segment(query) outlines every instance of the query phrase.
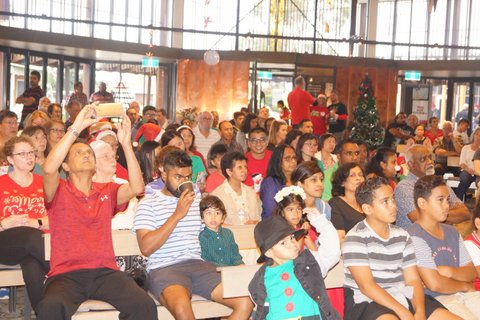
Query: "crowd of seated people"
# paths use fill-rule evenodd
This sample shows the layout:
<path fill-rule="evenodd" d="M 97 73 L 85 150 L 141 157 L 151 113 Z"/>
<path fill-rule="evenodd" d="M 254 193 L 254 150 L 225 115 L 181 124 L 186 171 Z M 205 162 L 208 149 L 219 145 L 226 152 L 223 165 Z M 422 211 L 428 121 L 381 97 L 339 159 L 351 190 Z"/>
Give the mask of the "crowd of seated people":
<path fill-rule="evenodd" d="M 65 107 L 68 121 L 62 122 L 62 108 L 60 104 L 41 105 L 27 117 L 20 133 L 17 114 L 5 110 L 0 112 L 0 207 L 0 264 L 20 265 L 32 306 L 39 319 L 69 319 L 84 300 L 93 299 L 109 301 L 126 319 L 157 319 L 157 312 L 151 298 L 117 265 L 111 241 L 112 229 L 132 229 L 136 234 L 140 250 L 144 256 L 150 293 L 178 319 L 194 319 L 190 298 L 195 294 L 231 307 L 233 319 L 248 319 L 256 305 L 256 319 L 278 319 L 307 316 L 315 319 L 479 319 L 475 308 L 480 302 L 480 293 L 475 291 L 475 281 L 480 275 L 479 208 L 473 214 L 463 202 L 469 187 L 480 175 L 480 130 L 476 129 L 467 137 L 468 121 L 461 120 L 454 132 L 452 123 L 446 121 L 440 130 L 438 119 L 433 117 L 425 124 L 400 112 L 386 129 L 384 145 L 369 150 L 366 143 L 349 139 L 345 132 L 329 131 L 329 124 L 322 119 L 321 136 L 311 119 L 302 119 L 293 129 L 285 120 L 269 118 L 268 108 L 261 108 L 257 115 L 245 109 L 221 120 L 206 109 L 184 125 L 169 121 L 164 110 L 132 103 L 122 118 L 116 120 L 95 118 L 95 106 L 71 101 Z M 253 264 L 257 259 L 265 263 L 250 285 L 251 297 L 223 298 L 221 280 L 215 266 Z M 253 225 L 260 251 L 254 256 L 242 256 L 228 225 Z M 342 256 L 345 268 L 345 291 L 326 289 L 322 280 L 312 278 L 313 273 L 323 278 Z M 447 161 L 448 156 L 460 156 L 459 185 L 455 191 L 446 185 L 442 175 L 450 170 Z M 397 145 L 406 144 L 405 158 L 408 173 L 401 182 L 397 170 Z M 469 220 L 476 231 L 468 235 L 465 246 L 455 226 Z M 298 274 L 295 267 L 314 262 L 320 268 L 310 275 Z M 51 233 L 51 260 L 45 262 L 43 232 Z M 305 281 L 316 283 L 318 288 L 312 289 L 304 285 Z M 283 284 L 274 275 L 284 276 L 290 279 Z M 318 300 L 316 294 L 326 295 Z"/>

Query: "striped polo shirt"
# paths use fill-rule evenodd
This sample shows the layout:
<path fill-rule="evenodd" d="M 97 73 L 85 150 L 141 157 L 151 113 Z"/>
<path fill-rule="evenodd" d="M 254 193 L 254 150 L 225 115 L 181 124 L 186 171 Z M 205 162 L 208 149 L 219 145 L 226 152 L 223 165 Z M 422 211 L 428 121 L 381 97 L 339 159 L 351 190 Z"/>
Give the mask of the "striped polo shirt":
<path fill-rule="evenodd" d="M 180 220 L 162 247 L 149 256 L 147 267 L 147 271 L 175 264 L 184 261 L 192 259 L 201 259 L 201 251 L 200 247 L 199 236 L 202 226 L 199 209 L 199 205 L 200 199 L 196 198 L 192 204 L 186 216 Z M 161 227 L 172 214 L 175 210 L 178 202 L 178 198 L 165 195 L 160 190 L 153 194 L 147 195 L 139 204 L 134 221 L 133 232 L 140 229 L 151 230 L 155 230 Z"/>
<path fill-rule="evenodd" d="M 195 136 L 195 143 L 197 151 L 201 153 L 206 160 L 208 156 L 208 153 L 212 145 L 217 142 L 220 138 L 220 136 L 218 132 L 212 129 L 210 129 L 208 137 L 206 137 L 202 134 L 197 126 L 193 130 L 193 132 Z"/>
<path fill-rule="evenodd" d="M 355 303 L 368 302 L 373 301 L 361 292 L 357 284 L 353 278 L 348 267 L 353 266 L 366 266 L 370 267 L 375 282 L 381 287 L 393 295 L 399 292 L 404 293 L 405 281 L 403 275 L 403 270 L 409 267 L 416 265 L 416 259 L 413 244 L 407 231 L 395 225 L 390 225 L 390 235 L 388 239 L 383 239 L 363 220 L 347 233 L 343 247 L 343 253 L 345 272 L 345 281 L 344 286 L 353 290 Z M 408 295 L 402 294 L 408 298 Z"/>

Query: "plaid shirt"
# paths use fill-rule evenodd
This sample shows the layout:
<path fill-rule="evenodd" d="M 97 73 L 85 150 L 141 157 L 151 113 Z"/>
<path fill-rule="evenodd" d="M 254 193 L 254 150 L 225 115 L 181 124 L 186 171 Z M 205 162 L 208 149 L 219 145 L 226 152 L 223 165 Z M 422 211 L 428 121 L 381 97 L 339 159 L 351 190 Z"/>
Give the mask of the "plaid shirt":
<path fill-rule="evenodd" d="M 205 227 L 203 231 L 201 231 L 199 237 L 201 249 L 201 255 L 202 259 L 213 263 L 218 266 L 233 266 L 243 264 L 242 257 L 239 252 L 238 246 L 235 241 L 231 230 L 224 228 L 220 226 L 218 232 L 213 231 Z"/>

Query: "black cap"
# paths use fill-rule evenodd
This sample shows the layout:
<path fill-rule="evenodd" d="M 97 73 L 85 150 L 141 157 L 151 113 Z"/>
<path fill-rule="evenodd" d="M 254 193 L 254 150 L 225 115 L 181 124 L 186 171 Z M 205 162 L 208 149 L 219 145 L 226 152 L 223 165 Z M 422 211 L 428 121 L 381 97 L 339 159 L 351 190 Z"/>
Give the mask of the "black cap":
<path fill-rule="evenodd" d="M 297 240 L 306 234 L 304 229 L 296 230 L 293 229 L 284 218 L 278 215 L 274 215 L 264 220 L 260 221 L 255 227 L 254 232 L 254 236 L 258 246 L 260 248 L 261 254 L 257 261 L 259 263 L 265 262 L 267 258 L 265 255 L 266 251 L 267 251 L 280 241 L 286 237 L 290 235 L 294 234 Z"/>

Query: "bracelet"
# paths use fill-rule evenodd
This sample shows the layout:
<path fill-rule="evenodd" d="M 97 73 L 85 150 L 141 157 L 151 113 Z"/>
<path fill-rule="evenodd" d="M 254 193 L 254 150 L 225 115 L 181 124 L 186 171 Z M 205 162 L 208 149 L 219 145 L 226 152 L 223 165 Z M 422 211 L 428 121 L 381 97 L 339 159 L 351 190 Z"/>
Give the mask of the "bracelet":
<path fill-rule="evenodd" d="M 38 229 L 41 229 L 43 225 L 43 221 L 41 219 L 37 219 L 38 224 L 38 226 L 39 224 Z"/>

